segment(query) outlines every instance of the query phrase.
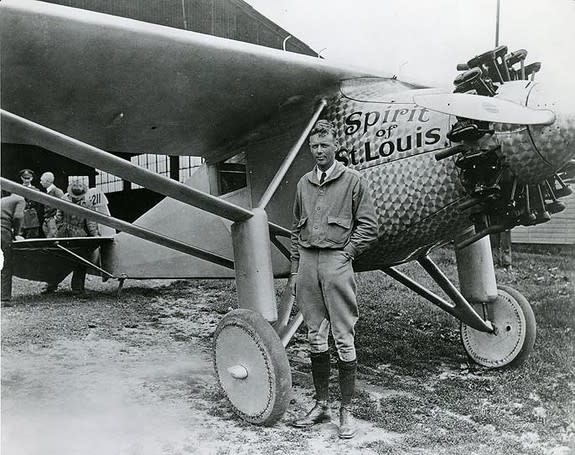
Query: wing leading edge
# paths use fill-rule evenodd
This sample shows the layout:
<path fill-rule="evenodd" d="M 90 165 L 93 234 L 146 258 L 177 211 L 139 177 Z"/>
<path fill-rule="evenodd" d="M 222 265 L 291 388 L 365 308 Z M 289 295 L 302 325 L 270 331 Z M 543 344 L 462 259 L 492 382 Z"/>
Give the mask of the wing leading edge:
<path fill-rule="evenodd" d="M 300 96 L 315 96 L 343 79 L 370 75 L 366 72 L 337 67 L 315 58 L 201 34 L 83 10 L 27 0 L 3 0 L 0 4 L 0 38 L 2 42 L 2 103 L 4 109 L 107 151 L 137 153 L 158 153 L 205 156 L 213 149 L 248 131 L 274 114 L 281 105 Z M 3 130 L 3 142 L 26 143 L 26 138 Z"/>

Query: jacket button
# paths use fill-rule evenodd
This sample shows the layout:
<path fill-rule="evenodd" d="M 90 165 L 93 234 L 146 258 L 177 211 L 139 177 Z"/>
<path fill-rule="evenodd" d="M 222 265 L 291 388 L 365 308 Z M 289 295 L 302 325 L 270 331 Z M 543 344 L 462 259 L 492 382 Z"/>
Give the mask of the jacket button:
<path fill-rule="evenodd" d="M 319 228 L 317 225 L 313 227 L 314 230 L 318 230 Z"/>

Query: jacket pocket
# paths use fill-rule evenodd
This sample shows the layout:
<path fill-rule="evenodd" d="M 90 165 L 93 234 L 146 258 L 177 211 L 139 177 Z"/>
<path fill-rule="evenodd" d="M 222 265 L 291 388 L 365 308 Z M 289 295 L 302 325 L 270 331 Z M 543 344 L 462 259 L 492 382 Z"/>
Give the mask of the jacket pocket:
<path fill-rule="evenodd" d="M 308 239 L 309 237 L 309 230 L 307 226 L 308 217 L 302 217 L 299 221 L 297 225 L 297 229 L 299 230 L 299 236 L 300 240 L 304 241 Z"/>
<path fill-rule="evenodd" d="M 351 232 L 351 226 L 352 222 L 351 218 L 338 217 L 334 217 L 328 216 L 327 220 L 328 226 L 327 225 L 326 239 L 335 243 L 335 244 L 342 245 L 346 243 Z"/>

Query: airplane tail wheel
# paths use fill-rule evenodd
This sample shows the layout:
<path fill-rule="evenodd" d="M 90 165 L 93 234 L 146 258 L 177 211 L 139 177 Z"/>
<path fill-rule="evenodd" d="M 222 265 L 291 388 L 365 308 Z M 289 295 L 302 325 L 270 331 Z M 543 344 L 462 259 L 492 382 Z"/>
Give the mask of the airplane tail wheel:
<path fill-rule="evenodd" d="M 215 370 L 219 383 L 235 412 L 244 420 L 256 424 L 269 426 L 276 422 L 284 413 L 289 403 L 291 386 L 291 371 L 284 347 L 274 329 L 259 313 L 245 309 L 238 309 L 230 312 L 221 320 L 215 332 L 213 344 Z"/>
<path fill-rule="evenodd" d="M 462 343 L 469 357 L 478 364 L 487 367 L 496 368 L 516 366 L 525 361 L 532 351 L 536 336 L 536 321 L 531 307 L 523 295 L 514 289 L 507 286 L 499 286 L 498 291 L 498 297 L 495 302 L 484 305 L 487 312 L 486 316 L 493 324 L 496 329 L 494 333 L 487 333 L 478 331 L 464 324 L 460 328 Z M 479 314 L 483 314 L 483 305 L 473 305 Z"/>

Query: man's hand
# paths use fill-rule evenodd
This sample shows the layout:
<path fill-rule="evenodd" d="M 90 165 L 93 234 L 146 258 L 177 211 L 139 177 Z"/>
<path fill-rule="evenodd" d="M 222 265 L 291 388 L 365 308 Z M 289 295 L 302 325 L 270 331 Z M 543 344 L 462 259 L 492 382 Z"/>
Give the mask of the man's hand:
<path fill-rule="evenodd" d="M 20 235 L 16 235 L 14 239 L 15 240 L 17 241 L 24 240 L 26 239 L 24 237 Z"/>
<path fill-rule="evenodd" d="M 354 257 L 348 252 L 344 250 L 342 250 L 342 254 L 349 260 L 347 261 L 353 261 Z"/>
<path fill-rule="evenodd" d="M 291 273 L 289 279 L 289 284 L 290 290 L 293 296 L 297 295 L 296 294 L 296 289 L 297 273 Z"/>

